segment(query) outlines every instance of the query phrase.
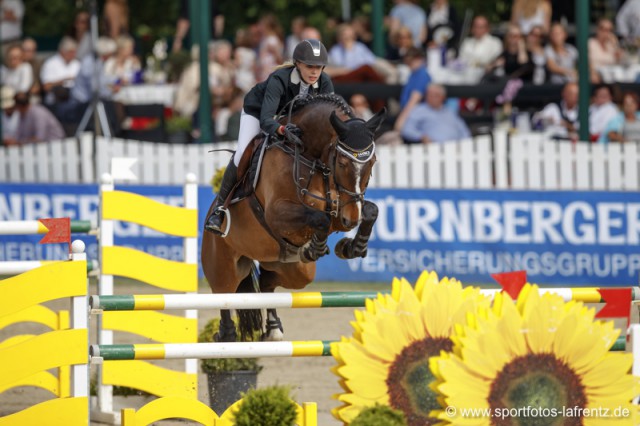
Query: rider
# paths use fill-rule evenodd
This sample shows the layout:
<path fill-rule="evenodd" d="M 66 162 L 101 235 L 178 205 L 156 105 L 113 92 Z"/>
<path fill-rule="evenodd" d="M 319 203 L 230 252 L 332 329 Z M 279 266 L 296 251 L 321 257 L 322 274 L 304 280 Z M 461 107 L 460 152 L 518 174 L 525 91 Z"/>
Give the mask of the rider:
<path fill-rule="evenodd" d="M 318 39 L 306 39 L 297 44 L 293 53 L 293 63 L 285 63 L 269 75 L 267 79 L 253 87 L 245 96 L 243 108 L 241 115 L 237 149 L 226 169 L 211 215 L 207 218 L 204 229 L 222 236 L 222 225 L 224 214 L 222 208 L 227 197 L 237 181 L 237 168 L 244 151 L 254 137 L 262 130 L 271 135 L 282 137 L 285 132 L 285 127 L 275 120 L 278 112 L 297 95 L 333 93 L 334 89 L 331 79 L 323 70 L 329 60 L 326 48 Z M 301 133 L 301 129 L 291 123 L 286 126 L 287 130 L 299 137 Z"/>

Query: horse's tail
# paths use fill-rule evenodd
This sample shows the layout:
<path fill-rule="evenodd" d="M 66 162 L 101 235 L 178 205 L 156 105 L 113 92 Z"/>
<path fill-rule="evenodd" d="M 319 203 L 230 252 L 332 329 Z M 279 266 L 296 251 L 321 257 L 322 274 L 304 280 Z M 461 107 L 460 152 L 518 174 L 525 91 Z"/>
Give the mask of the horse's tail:
<path fill-rule="evenodd" d="M 236 311 L 238 318 L 238 329 L 240 333 L 240 341 L 253 341 L 255 333 L 259 331 L 262 335 L 262 322 L 263 324 L 262 311 L 259 309 L 240 309 Z M 258 274 L 258 270 L 254 262 L 252 263 L 251 273 L 241 281 L 236 292 L 239 293 L 255 293 L 259 292 Z"/>

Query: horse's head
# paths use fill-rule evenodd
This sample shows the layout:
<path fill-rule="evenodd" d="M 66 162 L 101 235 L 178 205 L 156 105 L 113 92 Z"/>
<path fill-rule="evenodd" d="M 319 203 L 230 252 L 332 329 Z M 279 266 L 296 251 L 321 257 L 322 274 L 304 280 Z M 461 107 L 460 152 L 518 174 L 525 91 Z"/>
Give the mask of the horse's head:
<path fill-rule="evenodd" d="M 329 118 L 337 136 L 334 146 L 332 143 L 332 157 L 330 161 L 330 166 L 333 172 L 333 182 L 338 195 L 336 200 L 338 204 L 336 211 L 343 227 L 348 230 L 357 226 L 360 221 L 365 192 L 372 172 L 372 168 L 376 160 L 375 151 L 374 134 L 382 122 L 386 113 L 386 108 L 374 115 L 368 122 L 357 118 L 351 118 L 345 121 L 341 120 L 333 110 Z"/>

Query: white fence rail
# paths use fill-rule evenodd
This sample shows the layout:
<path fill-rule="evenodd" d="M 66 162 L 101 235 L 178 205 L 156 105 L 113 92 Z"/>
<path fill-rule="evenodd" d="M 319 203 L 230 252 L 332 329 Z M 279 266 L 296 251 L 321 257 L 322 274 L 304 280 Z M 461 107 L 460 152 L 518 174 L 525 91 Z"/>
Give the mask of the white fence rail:
<path fill-rule="evenodd" d="M 500 130 L 491 135 L 455 142 L 425 145 L 381 146 L 376 149 L 378 159 L 370 186 L 390 188 L 507 189 L 578 190 L 609 190 L 640 191 L 640 144 L 634 143 L 601 145 L 550 140 L 541 134 L 508 135 Z M 74 138 L 39 144 L 0 148 L 0 182 L 59 183 L 96 183 L 103 172 L 108 172 L 111 159 L 115 157 L 131 157 L 139 159 L 132 169 L 141 184 L 182 184 L 185 174 L 191 171 L 197 175 L 201 184 L 208 184 L 216 169 L 229 163 L 230 153 L 224 151 L 208 152 L 212 150 L 235 149 L 234 143 L 195 145 L 176 145 L 97 137 L 95 145 L 91 134 L 85 134 L 78 141 Z"/>

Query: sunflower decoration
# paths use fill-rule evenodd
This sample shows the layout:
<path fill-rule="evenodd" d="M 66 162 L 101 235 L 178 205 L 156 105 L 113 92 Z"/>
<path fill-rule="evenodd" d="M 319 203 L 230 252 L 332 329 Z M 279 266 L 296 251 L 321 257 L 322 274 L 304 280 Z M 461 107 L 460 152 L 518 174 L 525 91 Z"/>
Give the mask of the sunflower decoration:
<path fill-rule="evenodd" d="M 448 424 L 461 425 L 549 426 L 638 424 L 636 407 L 630 402 L 640 391 L 637 379 L 630 374 L 632 354 L 608 352 L 620 334 L 611 321 L 595 321 L 595 308 L 586 308 L 582 302 L 564 302 L 560 296 L 553 294 L 540 295 L 537 287 L 526 284 L 515 303 L 506 293 L 496 294 L 492 307 L 470 315 L 465 326 L 457 327 L 453 351 L 431 359 L 431 370 L 438 380 L 430 385 L 443 397 L 446 407 L 431 413 Z"/>
<path fill-rule="evenodd" d="M 434 380 L 429 368 L 429 357 L 452 350 L 454 343 L 450 338 L 455 324 L 463 325 L 467 314 L 481 308 L 489 309 L 490 298 L 481 294 L 478 288 L 464 287 L 454 279 L 439 279 L 435 273 L 423 272 L 413 288 L 406 280 L 393 279 L 391 294 L 380 295 L 375 299 L 366 301 L 366 310 L 355 311 L 355 320 L 351 323 L 354 329 L 353 336 L 332 344 L 332 353 L 339 364 L 331 370 L 341 378 L 340 384 L 345 392 L 334 396 L 344 404 L 333 410 L 334 416 L 348 424 L 365 408 L 378 404 L 387 405 L 403 412 L 409 425 L 430 425 L 440 423 L 438 419 L 429 417 L 431 411 L 441 407 L 438 396 L 428 385 Z"/>

